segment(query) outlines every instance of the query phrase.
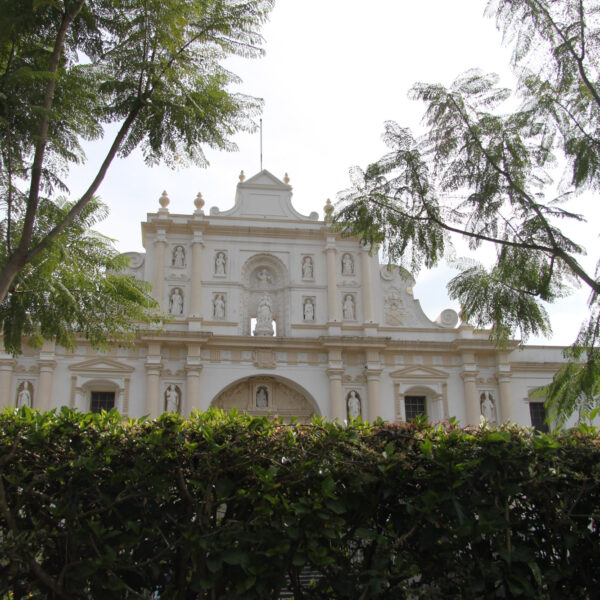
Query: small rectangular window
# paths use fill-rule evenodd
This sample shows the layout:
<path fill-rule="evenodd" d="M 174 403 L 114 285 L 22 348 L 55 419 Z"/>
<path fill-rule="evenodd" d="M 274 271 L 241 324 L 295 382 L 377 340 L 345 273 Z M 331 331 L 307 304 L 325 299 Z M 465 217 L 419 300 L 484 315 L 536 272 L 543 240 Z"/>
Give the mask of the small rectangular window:
<path fill-rule="evenodd" d="M 108 411 L 115 407 L 115 391 L 92 391 L 91 394 L 90 411 L 94 413 L 99 413 L 103 410 Z"/>
<path fill-rule="evenodd" d="M 549 430 L 548 426 L 545 421 L 546 417 L 546 412 L 545 407 L 543 402 L 530 402 L 529 406 L 531 422 L 532 425 L 536 430 L 547 433 Z"/>
<path fill-rule="evenodd" d="M 416 418 L 417 416 L 422 414 L 426 414 L 426 400 L 425 396 L 405 396 L 405 414 L 406 422 Z"/>

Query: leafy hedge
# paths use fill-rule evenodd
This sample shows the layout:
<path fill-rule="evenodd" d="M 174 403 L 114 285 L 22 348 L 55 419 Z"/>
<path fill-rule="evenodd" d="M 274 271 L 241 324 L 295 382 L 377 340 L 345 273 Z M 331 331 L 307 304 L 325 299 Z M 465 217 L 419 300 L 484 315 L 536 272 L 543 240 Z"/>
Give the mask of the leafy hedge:
<path fill-rule="evenodd" d="M 277 599 L 284 587 L 293 591 L 295 598 L 397 599 L 402 598 L 593 598 L 600 586 L 600 442 L 595 430 L 581 430 L 555 438 L 516 428 L 460 430 L 452 423 L 436 428 L 423 424 L 399 425 L 353 423 L 349 428 L 316 420 L 312 425 L 288 426 L 232 413 L 202 412 L 187 420 L 166 414 L 156 422 L 138 420 L 122 421 L 118 414 L 89 415 L 69 411 L 41 414 L 25 409 L 0 414 L 0 598 L 82 599 L 148 598 Z M 301 583 L 300 574 L 308 568 L 317 574 L 311 584 Z"/>

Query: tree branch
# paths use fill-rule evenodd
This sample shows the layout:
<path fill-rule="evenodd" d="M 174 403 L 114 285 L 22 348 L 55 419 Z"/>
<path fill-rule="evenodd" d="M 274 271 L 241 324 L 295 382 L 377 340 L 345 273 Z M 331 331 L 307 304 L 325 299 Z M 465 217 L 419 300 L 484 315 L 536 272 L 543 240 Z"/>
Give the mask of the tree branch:
<path fill-rule="evenodd" d="M 474 140 L 482 152 L 493 169 L 505 178 L 510 187 L 512 187 L 526 203 L 527 208 L 533 211 L 543 224 L 552 245 L 551 254 L 561 258 L 577 276 L 589 286 L 595 293 L 600 293 L 600 283 L 587 274 L 577 261 L 557 244 L 551 227 L 542 212 L 537 202 L 517 183 L 514 180 L 508 172 L 497 164 L 493 158 L 484 147 L 478 135 L 474 132 L 471 124 L 467 116 L 463 112 L 453 96 L 449 94 L 451 100 Z M 522 243 L 515 243 L 518 247 Z"/>
<path fill-rule="evenodd" d="M 600 95 L 587 76 L 583 62 L 585 54 L 583 50 L 584 46 L 583 31 L 583 15 L 581 15 L 582 31 L 582 55 L 580 56 L 577 54 L 570 41 L 556 23 L 549 12 L 546 6 L 538 0 L 531 0 L 537 7 L 539 11 L 545 15 L 552 29 L 553 28 L 568 49 L 577 66 L 578 71 L 581 77 L 594 99 L 600 109 Z"/>
<path fill-rule="evenodd" d="M 97 174 L 92 183 L 86 191 L 77 202 L 59 223 L 35 246 L 28 251 L 26 255 L 27 262 L 34 260 L 38 255 L 50 245 L 52 241 L 62 233 L 66 228 L 82 211 L 92 198 L 102 182 L 107 172 L 109 167 L 119 150 L 131 127 L 142 108 L 141 101 L 137 106 L 133 108 L 124 122 L 114 140 Z"/>
<path fill-rule="evenodd" d="M 53 103 L 56 85 L 58 67 L 63 48 L 64 39 L 71 24 L 83 6 L 85 0 L 80 0 L 73 13 L 65 12 L 58 30 L 50 60 L 48 71 L 50 75 L 45 90 L 40 124 L 38 130 L 33 161 L 31 169 L 31 180 L 26 212 L 19 245 L 15 254 L 19 262 L 26 258 L 27 250 L 31 242 L 39 201 L 39 193 L 44 155 L 47 142 L 51 108 Z"/>
<path fill-rule="evenodd" d="M 555 250 L 550 246 L 546 246 L 524 242 L 515 242 L 493 237 L 459 228 L 450 225 L 440 219 L 429 214 L 423 217 L 404 212 L 394 205 L 380 202 L 370 197 L 368 201 L 382 208 L 393 211 L 400 216 L 410 220 L 415 220 L 423 222 L 431 222 L 450 232 L 459 234 L 463 236 L 489 242 L 498 245 L 522 248 L 544 252 L 546 254 L 552 254 Z M 391 202 L 392 198 L 386 198 Z"/>
<path fill-rule="evenodd" d="M 573 113 L 569 109 L 567 106 L 561 103 L 558 99 L 554 99 L 554 103 L 562 109 L 566 113 L 573 123 L 576 128 L 580 131 L 587 140 L 600 149 L 600 141 L 588 133 L 579 122 Z M 557 120 L 557 117 L 554 118 Z"/>

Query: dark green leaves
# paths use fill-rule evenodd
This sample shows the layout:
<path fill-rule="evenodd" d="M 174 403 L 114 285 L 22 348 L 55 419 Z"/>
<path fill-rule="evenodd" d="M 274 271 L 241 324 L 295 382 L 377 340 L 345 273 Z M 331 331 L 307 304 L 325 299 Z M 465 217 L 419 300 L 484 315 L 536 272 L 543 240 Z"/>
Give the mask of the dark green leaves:
<path fill-rule="evenodd" d="M 67 409 L 43 415 L 26 408 L 0 413 L 0 597 L 47 597 L 49 584 L 64 597 L 126 599 L 141 597 L 254 599 L 277 598 L 285 586 L 297 597 L 336 599 L 368 597 L 378 600 L 408 597 L 484 599 L 494 597 L 555 598 L 592 596 L 599 583 L 598 507 L 600 499 L 598 431 L 588 426 L 566 435 L 540 435 L 510 427 L 461 431 L 452 423 L 446 428 L 424 424 L 374 425 L 357 422 L 347 429 L 325 422 L 290 427 L 237 414 L 196 413 L 188 422 L 169 414 L 156 421 L 122 421 L 116 412 L 85 416 Z"/>

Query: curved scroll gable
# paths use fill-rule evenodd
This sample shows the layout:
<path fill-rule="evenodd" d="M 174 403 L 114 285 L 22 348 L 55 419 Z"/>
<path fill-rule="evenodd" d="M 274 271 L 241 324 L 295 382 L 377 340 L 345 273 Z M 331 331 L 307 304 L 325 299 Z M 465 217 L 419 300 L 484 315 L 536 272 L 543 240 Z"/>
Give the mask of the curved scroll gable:
<path fill-rule="evenodd" d="M 412 275 L 405 268 L 394 265 L 380 265 L 380 278 L 382 322 L 384 326 L 408 328 L 427 328 L 436 329 L 448 327 L 432 320 L 424 312 L 419 301 L 413 297 L 413 288 L 416 282 Z"/>
<path fill-rule="evenodd" d="M 287 183 L 288 179 L 281 181 L 264 168 L 261 172 L 247 180 L 239 180 L 234 207 L 225 211 L 211 209 L 210 214 L 216 216 L 254 218 L 271 218 L 279 220 L 310 221 L 315 221 L 319 218 L 315 212 L 308 216 L 304 216 L 295 210 L 292 204 L 292 187 Z"/>

